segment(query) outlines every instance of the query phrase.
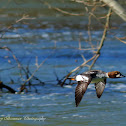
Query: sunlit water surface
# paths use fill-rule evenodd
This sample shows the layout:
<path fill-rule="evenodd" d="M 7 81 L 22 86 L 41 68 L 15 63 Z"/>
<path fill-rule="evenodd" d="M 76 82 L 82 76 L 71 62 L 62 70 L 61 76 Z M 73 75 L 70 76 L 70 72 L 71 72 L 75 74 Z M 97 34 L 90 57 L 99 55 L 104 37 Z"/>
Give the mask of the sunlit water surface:
<path fill-rule="evenodd" d="M 90 45 L 83 40 L 88 39 L 88 32 L 79 26 L 87 23 L 80 16 L 80 22 L 73 22 L 73 27 L 68 27 L 72 25 L 68 19 L 68 24 L 66 18 L 64 23 L 62 22 L 63 17 L 55 19 L 54 17 L 43 17 L 39 16 L 41 17 L 38 21 L 38 25 L 35 21 L 30 20 L 28 25 L 19 23 L 14 26 L 16 29 L 9 30 L 3 35 L 3 39 L 0 40 L 2 46 L 7 46 L 12 49 L 12 50 L 17 57 L 21 63 L 27 66 L 28 62 L 32 73 L 36 68 L 35 64 L 37 55 L 38 63 L 40 63 L 49 56 L 47 60 L 35 75 L 43 81 L 45 82 L 45 85 L 35 85 L 38 91 L 36 94 L 34 88 L 28 89 L 30 91 L 28 93 L 20 94 L 11 94 L 4 91 L 4 93 L 1 92 L 0 97 L 0 113 L 1 125 L 24 126 L 40 125 L 49 126 L 82 126 L 80 125 L 99 126 L 120 125 L 122 126 L 126 124 L 126 109 L 125 111 L 126 103 L 126 78 L 118 79 L 108 79 L 107 82 L 106 87 L 102 96 L 99 100 L 96 96 L 94 84 L 89 85 L 88 89 L 83 98 L 80 104 L 77 108 L 75 107 L 74 94 L 76 85 L 60 87 L 57 83 L 56 78 L 56 74 L 60 79 L 70 71 L 79 65 L 83 62 L 81 55 L 82 53 L 88 60 L 92 55 L 92 51 L 78 50 L 78 46 L 79 36 L 81 32 L 82 47 L 86 48 Z M 122 74 L 126 75 L 126 45 L 120 42 L 113 38 L 113 36 L 109 35 L 104 44 L 100 57 L 93 68 L 105 71 L 119 70 Z M 20 85 L 19 77 L 19 69 L 15 66 L 17 65 L 12 56 L 9 52 L 4 50 L 0 50 L 0 64 L 1 68 L 0 79 L 6 84 L 7 84 L 19 92 Z M 102 34 L 102 30 L 94 30 L 92 38 L 95 41 L 99 41 Z M 125 27 L 126 23 L 120 24 L 120 28 L 113 31 L 119 37 L 124 36 L 126 32 L 122 30 L 120 31 L 121 27 Z M 16 82 L 13 84 L 8 84 L 12 78 Z M 6 68 L 10 68 L 15 67 L 13 69 L 5 70 Z M 80 72 L 87 70 L 88 69 L 84 68 Z M 63 24 L 69 25 L 65 27 Z M 11 13 L 14 13 L 13 8 Z M 13 120 L 14 117 L 18 119 Z M 75 23 L 77 27 L 75 27 Z"/>

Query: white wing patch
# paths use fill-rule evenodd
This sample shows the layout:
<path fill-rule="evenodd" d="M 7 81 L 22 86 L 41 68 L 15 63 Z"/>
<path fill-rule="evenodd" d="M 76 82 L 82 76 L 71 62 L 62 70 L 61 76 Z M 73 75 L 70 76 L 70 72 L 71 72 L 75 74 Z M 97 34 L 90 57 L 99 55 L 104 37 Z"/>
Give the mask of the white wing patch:
<path fill-rule="evenodd" d="M 88 82 L 89 78 L 83 75 L 77 75 L 75 79 L 77 81 L 79 81 Z"/>

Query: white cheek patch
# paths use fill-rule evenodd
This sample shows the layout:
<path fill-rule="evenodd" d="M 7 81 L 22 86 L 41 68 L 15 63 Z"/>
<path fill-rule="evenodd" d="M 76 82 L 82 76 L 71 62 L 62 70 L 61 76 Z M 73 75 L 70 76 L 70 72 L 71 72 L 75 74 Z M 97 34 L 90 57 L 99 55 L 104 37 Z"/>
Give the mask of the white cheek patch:
<path fill-rule="evenodd" d="M 75 79 L 77 81 L 81 81 L 88 82 L 89 78 L 85 76 L 81 75 L 77 75 Z"/>
<path fill-rule="evenodd" d="M 120 77 L 120 74 L 117 74 L 116 76 L 117 78 Z"/>

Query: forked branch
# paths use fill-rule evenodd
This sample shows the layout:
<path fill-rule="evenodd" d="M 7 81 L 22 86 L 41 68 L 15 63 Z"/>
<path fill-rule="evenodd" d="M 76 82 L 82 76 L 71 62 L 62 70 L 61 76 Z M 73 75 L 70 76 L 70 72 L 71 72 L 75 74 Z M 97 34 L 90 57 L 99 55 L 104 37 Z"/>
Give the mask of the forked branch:
<path fill-rule="evenodd" d="M 111 14 L 111 10 L 110 8 L 106 17 L 106 22 L 104 28 L 103 34 L 99 45 L 97 51 L 94 53 L 97 53 L 93 55 L 95 56 L 93 56 L 88 60 L 84 61 L 84 63 L 83 63 L 79 66 L 77 67 L 67 74 L 64 80 L 61 84 L 61 86 L 63 86 L 68 77 L 74 72 L 80 69 L 81 68 L 82 68 L 86 65 L 88 65 L 86 64 L 92 61 L 92 63 L 89 68 L 89 69 L 93 69 L 92 68 L 100 55 L 100 52 L 103 46 L 105 39 L 107 35 L 107 31 L 109 27 L 110 18 Z"/>

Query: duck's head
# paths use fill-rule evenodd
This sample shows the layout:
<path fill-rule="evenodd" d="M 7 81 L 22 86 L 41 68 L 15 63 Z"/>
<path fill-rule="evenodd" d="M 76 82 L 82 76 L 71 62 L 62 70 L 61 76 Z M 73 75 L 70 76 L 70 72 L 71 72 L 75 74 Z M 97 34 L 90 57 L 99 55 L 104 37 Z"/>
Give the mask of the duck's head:
<path fill-rule="evenodd" d="M 122 75 L 119 71 L 111 71 L 113 72 L 108 72 L 108 77 L 111 78 L 121 78 L 126 76 Z"/>

